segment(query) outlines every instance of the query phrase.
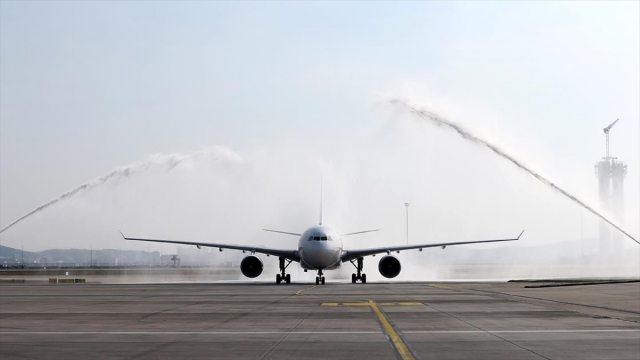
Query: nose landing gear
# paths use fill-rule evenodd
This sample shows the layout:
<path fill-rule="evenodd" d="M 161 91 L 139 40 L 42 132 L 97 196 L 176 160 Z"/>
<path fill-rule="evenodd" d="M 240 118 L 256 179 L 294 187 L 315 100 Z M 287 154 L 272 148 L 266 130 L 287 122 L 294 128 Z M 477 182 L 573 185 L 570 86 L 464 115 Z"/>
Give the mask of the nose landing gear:
<path fill-rule="evenodd" d="M 276 275 L 276 283 L 279 284 L 284 281 L 286 284 L 290 284 L 291 280 L 290 274 L 286 274 L 285 271 L 287 267 L 291 264 L 292 260 L 288 260 L 283 257 L 279 257 L 279 268 L 281 273 Z M 288 262 L 285 266 L 285 261 L 289 261 Z"/>
<path fill-rule="evenodd" d="M 324 285 L 325 283 L 325 276 L 324 278 L 322 269 L 318 269 L 318 276 L 316 278 L 316 285 L 320 285 L 320 284 Z"/>
<path fill-rule="evenodd" d="M 352 274 L 352 283 L 356 283 L 359 279 L 363 284 L 366 283 L 366 274 L 361 273 L 363 269 L 363 257 L 359 257 L 355 260 L 358 263 L 354 263 L 354 260 L 349 261 L 356 267 L 357 273 Z"/>

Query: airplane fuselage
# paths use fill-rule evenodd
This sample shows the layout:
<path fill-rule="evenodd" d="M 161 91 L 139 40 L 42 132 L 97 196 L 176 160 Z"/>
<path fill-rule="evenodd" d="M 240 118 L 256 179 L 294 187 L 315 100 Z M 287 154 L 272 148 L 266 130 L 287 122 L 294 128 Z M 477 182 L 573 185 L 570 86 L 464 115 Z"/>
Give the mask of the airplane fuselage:
<path fill-rule="evenodd" d="M 301 235 L 298 245 L 298 249 L 301 259 L 300 264 L 303 269 L 314 270 L 322 269 L 330 270 L 340 267 L 341 263 L 341 257 L 343 249 L 343 243 L 340 234 L 334 229 L 325 225 L 318 225 L 308 229 Z"/>

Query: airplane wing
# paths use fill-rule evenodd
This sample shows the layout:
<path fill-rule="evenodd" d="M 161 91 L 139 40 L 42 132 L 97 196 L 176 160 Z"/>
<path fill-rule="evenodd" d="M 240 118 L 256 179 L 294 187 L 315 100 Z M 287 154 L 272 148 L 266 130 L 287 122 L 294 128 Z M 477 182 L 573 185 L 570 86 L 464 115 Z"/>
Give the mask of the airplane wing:
<path fill-rule="evenodd" d="M 342 254 L 342 261 L 345 262 L 361 257 L 384 253 L 390 254 L 392 252 L 405 250 L 420 249 L 434 247 L 442 247 L 467 244 L 487 243 L 492 242 L 514 241 L 518 240 L 524 232 L 524 229 L 517 238 L 507 239 L 482 240 L 478 241 L 465 241 L 453 242 L 439 243 L 408 245 L 384 247 L 352 250 L 345 250 Z"/>
<path fill-rule="evenodd" d="M 125 240 L 154 242 L 179 244 L 186 245 L 193 245 L 199 248 L 202 247 L 209 247 L 223 249 L 228 249 L 246 251 L 252 253 L 258 253 L 280 257 L 282 257 L 294 261 L 299 262 L 300 258 L 298 250 L 294 250 L 276 249 L 252 246 L 237 245 L 213 243 L 188 241 L 166 240 L 158 239 L 131 238 L 126 236 L 121 232 L 120 232 Z"/>

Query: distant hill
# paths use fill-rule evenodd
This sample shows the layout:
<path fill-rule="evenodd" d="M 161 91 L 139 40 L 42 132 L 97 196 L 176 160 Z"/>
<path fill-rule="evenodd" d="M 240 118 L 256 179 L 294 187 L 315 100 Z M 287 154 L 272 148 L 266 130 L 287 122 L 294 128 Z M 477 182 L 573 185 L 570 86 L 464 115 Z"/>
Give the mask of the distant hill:
<path fill-rule="evenodd" d="M 19 259 L 23 254 L 22 250 L 0 245 L 0 259 L 4 258 Z M 31 257 L 35 256 L 36 253 L 27 251 L 24 251 L 24 256 L 27 257 Z"/>
<path fill-rule="evenodd" d="M 59 263 L 89 265 L 124 265 L 161 264 L 161 254 L 157 251 L 151 252 L 132 250 L 103 249 L 99 250 L 81 249 L 50 249 L 38 252 L 25 251 L 5 246 L 0 246 L 0 264 L 10 264 L 22 263 L 26 264 Z"/>

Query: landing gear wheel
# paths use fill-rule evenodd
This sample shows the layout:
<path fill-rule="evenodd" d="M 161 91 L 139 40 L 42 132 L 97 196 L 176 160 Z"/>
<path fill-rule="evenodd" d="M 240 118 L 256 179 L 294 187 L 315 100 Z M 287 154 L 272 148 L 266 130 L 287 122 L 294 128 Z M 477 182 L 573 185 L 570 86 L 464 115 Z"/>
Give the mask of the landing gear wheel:
<path fill-rule="evenodd" d="M 362 273 L 363 267 L 363 257 L 358 257 L 357 259 L 349 260 L 356 269 L 357 273 L 353 274 L 352 275 L 352 283 L 356 283 L 359 279 L 363 284 L 366 283 L 366 275 Z"/>
<path fill-rule="evenodd" d="M 276 274 L 276 283 L 279 284 L 283 282 L 290 284 L 290 274 L 286 274 L 285 272 L 287 267 L 291 264 L 292 261 L 287 259 L 283 257 L 279 257 L 279 264 L 280 274 Z M 287 261 L 289 262 L 285 264 L 286 260 Z"/>
<path fill-rule="evenodd" d="M 323 269 L 319 268 L 321 269 L 318 269 L 318 274 L 316 278 L 316 285 L 325 284 L 325 279 L 323 275 Z"/>

